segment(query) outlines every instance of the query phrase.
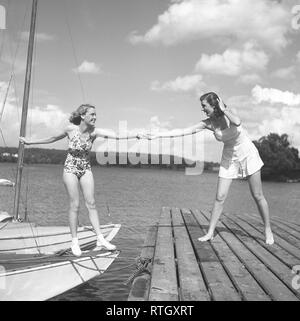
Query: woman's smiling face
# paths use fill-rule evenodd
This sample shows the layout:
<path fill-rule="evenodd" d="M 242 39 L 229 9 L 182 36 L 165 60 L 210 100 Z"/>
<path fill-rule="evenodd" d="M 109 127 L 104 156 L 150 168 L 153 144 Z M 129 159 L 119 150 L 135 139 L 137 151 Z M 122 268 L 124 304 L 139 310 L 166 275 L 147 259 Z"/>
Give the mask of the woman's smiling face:
<path fill-rule="evenodd" d="M 84 122 L 88 125 L 93 127 L 95 126 L 96 118 L 96 112 L 95 108 L 89 108 L 84 116 Z"/>
<path fill-rule="evenodd" d="M 202 110 L 203 110 L 205 114 L 209 117 L 212 117 L 214 114 L 214 109 L 206 100 L 202 100 L 204 101 L 201 101 Z"/>

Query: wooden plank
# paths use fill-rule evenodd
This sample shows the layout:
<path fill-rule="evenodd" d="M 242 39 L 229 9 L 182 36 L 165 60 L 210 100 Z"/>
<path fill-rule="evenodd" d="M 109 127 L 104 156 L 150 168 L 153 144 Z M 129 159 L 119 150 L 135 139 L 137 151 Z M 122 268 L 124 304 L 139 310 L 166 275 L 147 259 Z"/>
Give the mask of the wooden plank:
<path fill-rule="evenodd" d="M 273 220 L 271 221 L 271 225 L 273 232 L 273 233 L 278 235 L 282 238 L 284 239 L 298 248 L 300 248 L 300 232 L 297 232 L 296 230 L 282 224 L 282 223 Z M 261 219 L 259 219 L 255 217 L 251 219 L 256 222 L 257 222 L 258 225 L 263 227 L 264 226 Z"/>
<path fill-rule="evenodd" d="M 259 260 L 254 254 L 250 252 L 248 248 L 239 240 L 242 238 L 249 237 L 244 232 L 239 229 L 231 230 L 231 231 L 219 220 L 218 225 L 218 232 L 223 239 L 235 254 L 257 281 L 264 290 L 273 300 L 284 301 L 296 301 L 297 297 Z M 201 211 L 207 218 L 210 216 L 207 212 Z"/>
<path fill-rule="evenodd" d="M 300 232 L 299 232 L 292 228 L 284 224 L 283 223 L 283 222 L 276 221 L 272 220 L 271 224 L 273 225 L 271 226 L 276 225 L 278 227 L 283 230 L 290 235 L 292 235 L 294 237 L 299 241 L 300 239 Z"/>
<path fill-rule="evenodd" d="M 160 220 L 158 227 L 157 236 L 157 240 L 155 250 L 153 265 L 151 283 L 150 287 L 149 300 L 152 301 L 178 301 L 179 298 L 175 262 L 172 229 L 171 228 L 171 220 L 170 209 L 163 207 L 162 210 Z"/>
<path fill-rule="evenodd" d="M 151 275 L 145 272 L 135 278 L 132 284 L 132 286 L 128 297 L 128 301 L 144 301 L 148 300 L 150 287 Z M 146 268 L 151 272 L 156 240 L 157 232 L 157 225 L 149 227 L 149 229 L 140 255 L 142 259 L 150 259 L 151 261 Z"/>
<path fill-rule="evenodd" d="M 300 233 L 300 228 L 299 224 L 298 224 L 294 222 L 287 221 L 279 218 L 271 215 L 270 220 L 271 218 L 271 224 L 274 221 L 279 222 L 284 225 L 289 227 L 295 230 L 295 231 Z M 245 215 L 249 216 L 261 221 L 261 219 L 259 215 L 252 213 L 245 213 Z"/>
<path fill-rule="evenodd" d="M 247 301 L 270 301 L 270 298 L 264 291 L 245 267 L 240 261 L 233 251 L 229 247 L 218 234 L 211 243 L 212 247 L 214 248 L 218 255 L 231 280 L 233 281 L 236 287 L 239 291 L 243 299 Z M 199 211 L 195 210 L 193 213 L 198 221 L 202 226 L 206 226 L 208 222 L 207 218 L 202 215 Z"/>
<path fill-rule="evenodd" d="M 285 225 L 286 226 L 291 228 L 300 233 L 300 225 L 297 223 L 288 221 L 281 219 L 273 217 L 272 216 L 272 221 L 275 221 Z"/>
<path fill-rule="evenodd" d="M 241 237 L 238 233 L 237 236 L 241 241 L 260 261 L 281 280 L 290 291 L 296 296 L 300 299 L 300 294 L 298 294 L 297 290 L 292 287 L 291 280 L 291 268 L 285 264 L 276 257 L 252 237 Z M 222 221 L 225 225 L 225 226 L 231 230 L 239 228 L 244 232 L 250 236 L 247 230 L 247 225 L 242 226 L 242 223 L 239 224 L 235 221 L 224 215 Z"/>
<path fill-rule="evenodd" d="M 179 280 L 180 294 L 180 300 L 185 301 L 206 301 L 210 300 L 210 297 L 201 274 L 195 254 L 179 209 L 171 209 L 172 218 L 176 253 L 178 269 Z"/>
<path fill-rule="evenodd" d="M 235 215 L 234 218 L 235 222 L 248 232 L 251 236 L 255 238 L 258 243 L 265 248 L 290 268 L 291 268 L 296 265 L 299 264 L 299 260 L 292 255 L 284 249 L 278 245 L 276 241 L 272 246 L 267 245 L 265 242 L 265 238 L 264 234 L 259 231 L 252 226 L 245 218 L 238 216 Z"/>
<path fill-rule="evenodd" d="M 299 248 L 296 247 L 285 239 L 281 237 L 281 236 L 277 234 L 278 235 L 274 235 L 274 240 L 276 243 L 276 244 L 280 246 L 288 252 L 296 257 L 296 258 L 300 259 L 300 257 Z M 248 215 L 246 215 L 248 219 L 249 224 L 260 232 L 264 234 L 264 228 L 262 223 Z M 244 213 L 243 216 L 245 215 Z"/>
<path fill-rule="evenodd" d="M 215 253 L 209 241 L 203 243 L 198 241 L 198 237 L 202 236 L 203 232 L 195 218 L 190 211 L 182 210 L 183 216 L 196 253 L 201 270 L 207 286 L 210 292 L 212 300 L 221 301 L 240 301 L 241 297 L 235 288 Z"/>

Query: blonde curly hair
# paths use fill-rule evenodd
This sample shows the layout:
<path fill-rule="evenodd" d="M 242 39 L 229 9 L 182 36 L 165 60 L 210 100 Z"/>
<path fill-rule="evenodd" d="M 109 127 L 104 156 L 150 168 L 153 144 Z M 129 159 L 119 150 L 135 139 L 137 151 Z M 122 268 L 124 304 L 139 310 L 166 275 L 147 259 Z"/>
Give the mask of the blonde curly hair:
<path fill-rule="evenodd" d="M 95 109 L 95 106 L 88 104 L 81 104 L 73 113 L 72 111 L 70 118 L 69 116 L 69 121 L 74 124 L 77 125 L 79 125 L 81 122 L 81 116 L 86 114 L 88 110 L 88 109 L 93 108 Z"/>

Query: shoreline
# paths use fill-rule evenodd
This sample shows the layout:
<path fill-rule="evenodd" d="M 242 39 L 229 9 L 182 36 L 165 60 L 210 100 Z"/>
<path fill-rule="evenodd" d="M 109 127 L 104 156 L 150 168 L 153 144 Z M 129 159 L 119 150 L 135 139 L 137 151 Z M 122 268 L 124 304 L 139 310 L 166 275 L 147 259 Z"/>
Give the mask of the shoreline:
<path fill-rule="evenodd" d="M 117 168 L 140 169 L 149 169 L 164 170 L 162 169 L 168 170 L 183 171 L 187 168 L 194 168 L 190 166 L 185 166 L 185 163 L 180 166 L 168 165 L 170 166 L 156 164 L 150 165 L 145 164 L 129 165 L 128 166 L 123 164 L 114 165 L 108 164 L 104 165 L 96 164 L 92 164 L 92 168 L 100 167 L 103 168 Z M 281 176 L 275 177 L 264 177 L 262 172 L 262 181 L 266 182 L 281 183 L 286 183 L 291 184 L 300 183 L 300 178 L 291 179 L 291 178 Z M 57 166 L 63 166 L 63 163 L 54 164 L 56 163 L 41 163 L 38 162 L 34 163 L 25 164 L 28 166 L 42 166 L 46 165 Z M 218 170 L 204 169 L 203 173 L 218 174 Z M 16 165 L 16 162 L 0 161 L 0 164 Z M 242 178 L 241 180 L 246 180 L 246 178 Z M 209 161 L 204 163 L 210 163 Z"/>

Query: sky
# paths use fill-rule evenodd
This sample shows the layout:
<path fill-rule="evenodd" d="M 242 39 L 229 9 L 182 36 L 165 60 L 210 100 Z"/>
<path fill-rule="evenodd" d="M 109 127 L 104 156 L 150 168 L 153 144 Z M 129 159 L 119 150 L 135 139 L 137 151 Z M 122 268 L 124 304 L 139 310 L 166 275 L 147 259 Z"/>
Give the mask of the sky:
<path fill-rule="evenodd" d="M 272 132 L 280 134 L 287 133 L 293 146 L 300 149 L 300 89 L 299 82 L 300 60 L 300 9 L 297 0 L 87 0 L 39 0 L 35 48 L 27 128 L 27 136 L 32 139 L 48 137 L 61 131 L 68 123 L 69 114 L 83 103 L 91 103 L 97 107 L 97 126 L 117 132 L 126 125 L 129 133 L 174 130 L 192 126 L 205 118 L 198 99 L 202 93 L 216 91 L 226 104 L 238 114 L 251 139 L 257 139 Z M 0 8 L 5 9 L 5 29 L 0 29 L 0 111 L 5 106 L 0 124 L 5 140 L 5 145 L 17 147 L 19 134 L 31 8 L 32 0 L 0 0 Z M 216 141 L 211 131 L 200 133 L 201 154 L 206 161 L 220 161 L 222 143 Z M 68 141 L 64 140 L 51 144 L 38 147 L 65 149 Z M 132 144 L 131 151 L 148 146 L 147 141 Z M 8 84 L 12 74 L 12 80 L 8 90 Z"/>

